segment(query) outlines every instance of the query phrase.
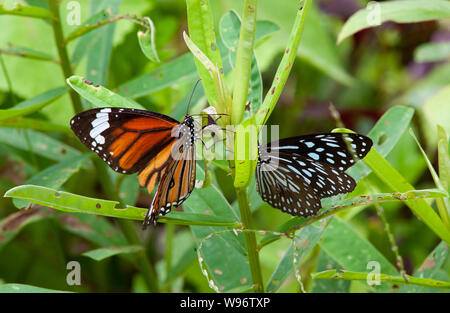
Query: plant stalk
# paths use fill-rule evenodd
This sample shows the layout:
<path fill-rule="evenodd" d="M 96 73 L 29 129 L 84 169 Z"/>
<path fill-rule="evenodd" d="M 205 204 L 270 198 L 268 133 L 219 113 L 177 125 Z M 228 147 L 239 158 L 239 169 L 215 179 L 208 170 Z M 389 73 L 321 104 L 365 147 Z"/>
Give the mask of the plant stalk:
<path fill-rule="evenodd" d="M 242 19 L 238 46 L 236 56 L 236 64 L 233 94 L 232 109 L 232 124 L 236 125 L 240 123 L 243 116 L 248 95 L 248 91 L 250 82 L 250 75 L 253 56 L 254 38 L 256 23 L 256 18 L 257 0 L 245 0 Z"/>
<path fill-rule="evenodd" d="M 73 75 L 73 73 L 67 51 L 66 47 L 64 44 L 64 38 L 59 11 L 60 0 L 48 0 L 49 7 L 54 17 L 51 19 L 51 23 L 53 30 L 55 42 L 57 48 L 61 66 L 65 79 Z M 81 101 L 79 97 L 72 88 L 69 92 L 74 112 L 77 114 L 82 111 L 82 106 Z"/>
<path fill-rule="evenodd" d="M 260 293 L 264 292 L 264 288 L 259 259 L 259 253 L 257 249 L 256 237 L 254 232 L 247 232 L 243 231 L 247 251 L 247 255 L 248 259 L 254 287 L 254 291 Z M 251 213 L 249 205 L 249 201 L 246 190 L 241 188 L 236 188 L 236 193 L 239 206 L 240 210 L 241 218 L 243 229 L 251 229 Z"/>

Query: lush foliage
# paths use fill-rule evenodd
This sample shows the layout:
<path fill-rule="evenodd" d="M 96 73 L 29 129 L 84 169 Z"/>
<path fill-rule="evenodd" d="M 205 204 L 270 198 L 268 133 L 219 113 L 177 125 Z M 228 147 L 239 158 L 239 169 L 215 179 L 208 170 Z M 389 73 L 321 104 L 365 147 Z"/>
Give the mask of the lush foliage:
<path fill-rule="evenodd" d="M 441 292 L 449 289 L 450 206 L 448 198 L 450 175 L 448 136 L 450 129 L 450 88 L 449 1 L 440 0 L 417 0 L 373 2 L 346 0 L 344 7 L 324 0 L 285 1 L 283 5 L 270 0 L 220 1 L 195 0 L 177 1 L 134 1 L 129 0 L 87 1 L 27 0 L 22 3 L 12 0 L 0 3 L 0 59 L 0 193 L 5 196 L 0 199 L 0 292 L 92 291 L 299 292 Z M 234 161 L 197 161 L 198 187 L 183 204 L 183 211 L 174 211 L 159 219 L 158 227 L 141 231 L 140 226 L 152 197 L 139 187 L 136 175 L 118 175 L 81 144 L 70 130 L 69 119 L 86 108 L 110 106 L 146 109 L 181 119 L 185 114 L 194 84 L 200 77 L 202 82 L 192 95 L 190 112 L 198 113 L 208 105 L 230 116 L 229 123 L 237 126 L 235 137 L 227 135 L 226 146 L 238 156 Z M 351 130 L 370 136 L 375 145 L 364 160 L 347 171 L 359 184 L 353 193 L 323 200 L 321 214 L 307 219 L 289 216 L 265 204 L 256 192 L 254 176 L 255 162 L 243 150 L 257 151 L 257 143 L 242 144 L 236 139 L 263 125 L 280 125 L 280 138 L 308 133 Z M 81 285 L 69 285 L 66 279 L 70 271 L 69 260 L 81 263 Z"/>

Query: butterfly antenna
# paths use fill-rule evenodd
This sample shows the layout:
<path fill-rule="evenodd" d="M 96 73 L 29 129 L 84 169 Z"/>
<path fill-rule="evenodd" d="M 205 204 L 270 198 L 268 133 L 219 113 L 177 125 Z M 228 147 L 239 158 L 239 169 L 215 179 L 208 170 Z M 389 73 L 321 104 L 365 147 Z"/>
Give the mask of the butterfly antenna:
<path fill-rule="evenodd" d="M 197 86 L 201 80 L 202 79 L 198 79 L 196 83 L 195 84 L 189 99 L 187 108 L 186 115 L 189 113 L 189 109 L 192 98 L 194 94 L 195 90 Z"/>

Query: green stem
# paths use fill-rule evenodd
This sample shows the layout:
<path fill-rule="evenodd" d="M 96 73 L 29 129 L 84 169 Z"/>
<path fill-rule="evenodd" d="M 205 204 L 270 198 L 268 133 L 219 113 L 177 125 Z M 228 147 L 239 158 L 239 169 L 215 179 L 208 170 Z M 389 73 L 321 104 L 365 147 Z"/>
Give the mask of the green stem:
<path fill-rule="evenodd" d="M 139 269 L 148 288 L 152 292 L 159 292 L 159 288 L 155 272 L 151 265 L 150 261 L 144 251 L 140 251 L 135 254 L 135 258 L 138 269 Z M 94 162 L 99 178 L 101 184 L 107 196 L 112 200 L 119 201 L 122 206 L 124 205 L 121 200 L 112 184 L 103 162 L 97 158 Z M 116 219 L 126 239 L 132 245 L 143 245 L 137 235 L 133 222 L 123 219 Z"/>
<path fill-rule="evenodd" d="M 73 74 L 66 47 L 64 44 L 64 38 L 59 11 L 60 0 L 48 0 L 49 7 L 54 17 L 51 21 L 52 26 L 54 34 L 55 42 L 58 52 L 60 60 L 61 67 L 65 78 L 72 76 Z M 74 112 L 79 114 L 82 110 L 82 106 L 81 101 L 79 97 L 72 88 L 69 92 Z"/>
<path fill-rule="evenodd" d="M 251 274 L 254 287 L 254 291 L 259 293 L 264 292 L 264 288 L 260 265 L 255 233 L 246 231 L 248 232 L 243 232 L 245 241 Z M 246 189 L 236 188 L 236 192 L 237 198 L 239 204 L 241 219 L 243 225 L 243 229 L 251 229 L 251 213 L 247 194 Z"/>
<path fill-rule="evenodd" d="M 173 239 L 175 231 L 175 225 L 173 224 L 167 224 L 166 227 L 166 236 L 165 255 L 166 275 L 168 278 L 171 270 L 173 241 Z M 167 285 L 167 291 L 170 292 L 171 290 L 171 286 L 170 281 Z"/>
<path fill-rule="evenodd" d="M 254 37 L 256 25 L 256 20 L 257 0 L 245 0 L 241 25 L 239 41 L 236 56 L 236 66 L 233 92 L 232 113 L 232 124 L 236 125 L 240 123 L 245 109 L 246 99 L 247 101 L 250 79 L 250 75 L 253 56 Z"/>
<path fill-rule="evenodd" d="M 14 105 L 17 103 L 17 100 L 13 91 L 11 81 L 5 64 L 3 58 L 1 54 L 0 57 L 0 63 L 8 86 L 8 90 L 10 94 Z"/>

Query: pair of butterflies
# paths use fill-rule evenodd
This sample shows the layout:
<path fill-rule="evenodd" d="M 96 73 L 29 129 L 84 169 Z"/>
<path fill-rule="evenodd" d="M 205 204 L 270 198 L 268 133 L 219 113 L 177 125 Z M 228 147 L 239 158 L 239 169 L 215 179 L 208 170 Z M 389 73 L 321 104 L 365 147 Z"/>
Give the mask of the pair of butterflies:
<path fill-rule="evenodd" d="M 196 169 L 195 158 L 195 141 L 199 139 L 199 133 L 203 126 L 192 115 L 187 115 L 181 123 L 167 116 L 149 111 L 123 108 L 100 108 L 84 111 L 71 119 L 71 128 L 81 141 L 105 161 L 114 171 L 125 174 L 138 173 L 139 184 L 150 192 L 159 184 L 144 222 L 144 227 L 152 223 L 156 224 L 157 218 L 170 212 L 172 206 L 178 207 L 188 198 L 195 186 Z M 344 171 L 366 155 L 372 146 L 371 138 L 357 134 L 323 133 L 287 138 L 264 145 L 260 145 L 256 173 L 257 190 L 262 199 L 274 207 L 292 215 L 305 217 L 315 215 L 321 208 L 320 199 L 353 191 L 356 185 L 355 181 Z M 213 119 L 209 116 L 207 124 L 215 123 Z"/>

